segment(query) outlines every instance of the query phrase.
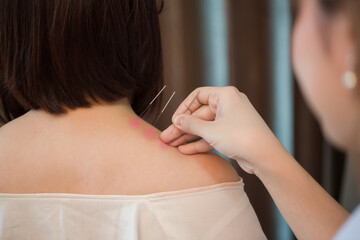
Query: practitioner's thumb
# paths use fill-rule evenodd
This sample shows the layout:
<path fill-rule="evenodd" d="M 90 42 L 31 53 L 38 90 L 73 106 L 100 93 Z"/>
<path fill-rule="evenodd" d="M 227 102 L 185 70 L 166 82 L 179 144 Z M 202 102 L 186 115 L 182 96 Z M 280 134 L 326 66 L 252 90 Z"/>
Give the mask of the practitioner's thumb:
<path fill-rule="evenodd" d="M 187 133 L 199 136 L 204 138 L 204 136 L 203 136 L 206 132 L 205 130 L 208 126 L 208 122 L 198 118 L 191 115 L 183 114 L 179 114 L 181 115 L 176 116 L 173 120 L 174 125 L 179 129 Z"/>

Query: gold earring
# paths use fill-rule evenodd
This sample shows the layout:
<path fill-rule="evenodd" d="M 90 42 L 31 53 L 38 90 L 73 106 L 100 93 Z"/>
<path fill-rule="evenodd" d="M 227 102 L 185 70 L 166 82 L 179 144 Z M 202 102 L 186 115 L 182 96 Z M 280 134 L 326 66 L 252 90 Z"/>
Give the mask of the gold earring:
<path fill-rule="evenodd" d="M 357 83 L 357 77 L 355 73 L 353 71 L 349 70 L 345 72 L 342 77 L 342 82 L 345 88 L 350 89 L 354 89 L 356 87 Z"/>

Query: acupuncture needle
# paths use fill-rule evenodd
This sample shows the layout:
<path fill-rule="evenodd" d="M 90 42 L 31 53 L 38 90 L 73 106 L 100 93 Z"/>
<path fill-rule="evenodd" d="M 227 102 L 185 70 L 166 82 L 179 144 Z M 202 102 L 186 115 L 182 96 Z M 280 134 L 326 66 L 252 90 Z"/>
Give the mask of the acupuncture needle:
<path fill-rule="evenodd" d="M 161 115 L 164 111 L 168 105 L 169 103 L 172 99 L 175 94 L 175 91 L 174 91 L 170 98 L 167 102 L 157 118 L 153 124 L 154 126 L 156 124 L 159 119 Z"/>
<path fill-rule="evenodd" d="M 197 97 L 200 91 L 197 92 L 197 93 L 190 103 L 186 109 L 183 113 L 184 115 L 186 112 L 192 104 Z"/>
<path fill-rule="evenodd" d="M 140 119 L 143 115 L 148 109 L 157 98 L 162 92 L 166 87 L 166 84 L 154 98 L 142 113 L 141 112 Z"/>

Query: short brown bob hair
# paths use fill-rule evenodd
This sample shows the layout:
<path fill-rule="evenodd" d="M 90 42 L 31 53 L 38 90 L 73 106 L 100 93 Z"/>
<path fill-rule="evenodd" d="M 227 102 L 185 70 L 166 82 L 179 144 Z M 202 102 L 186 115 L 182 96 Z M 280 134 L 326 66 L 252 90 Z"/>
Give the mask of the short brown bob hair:
<path fill-rule="evenodd" d="M 64 106 L 71 109 L 90 106 L 89 99 L 113 102 L 125 97 L 132 99 L 131 106 L 137 114 L 141 113 L 163 85 L 161 41 L 158 16 L 164 4 L 155 0 L 4 0 L 0 0 L 0 120 L 5 123 L 24 114 L 31 109 L 43 109 L 54 114 L 66 113 Z M 154 105 L 153 109 L 159 107 L 160 100 Z"/>

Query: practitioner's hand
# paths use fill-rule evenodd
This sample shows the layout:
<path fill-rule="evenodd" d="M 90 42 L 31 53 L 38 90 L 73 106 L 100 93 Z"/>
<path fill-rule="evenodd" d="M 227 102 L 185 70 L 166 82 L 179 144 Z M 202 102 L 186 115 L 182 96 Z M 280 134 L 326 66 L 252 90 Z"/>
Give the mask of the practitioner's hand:
<path fill-rule="evenodd" d="M 237 88 L 233 87 L 202 87 L 195 90 L 183 101 L 174 114 L 172 118 L 173 124 L 160 134 L 160 139 L 172 146 L 178 146 L 178 150 L 184 154 L 192 154 L 209 151 L 213 148 L 222 154 L 230 158 L 238 161 L 240 166 L 246 171 L 250 173 L 255 173 L 259 170 L 258 166 L 266 163 L 259 163 L 268 154 L 274 154 L 274 149 L 278 149 L 282 146 L 249 101 L 245 94 L 239 92 Z M 191 104 L 185 115 L 183 114 L 187 107 L 191 103 Z M 199 137 L 203 138 L 194 142 Z M 195 101 L 191 102 L 196 95 Z"/>

